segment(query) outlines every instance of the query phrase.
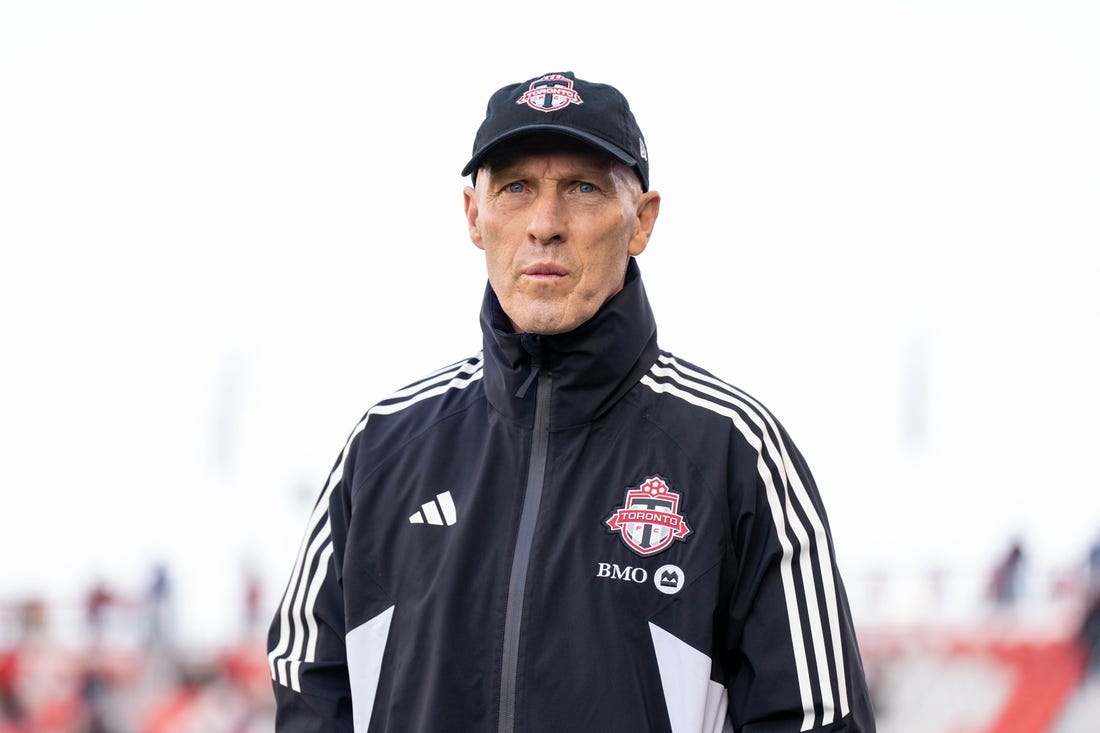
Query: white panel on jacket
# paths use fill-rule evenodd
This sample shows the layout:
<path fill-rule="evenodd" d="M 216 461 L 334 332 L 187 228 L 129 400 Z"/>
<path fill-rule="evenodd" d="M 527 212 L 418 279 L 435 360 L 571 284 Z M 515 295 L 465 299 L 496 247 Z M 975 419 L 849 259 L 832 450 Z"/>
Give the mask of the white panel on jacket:
<path fill-rule="evenodd" d="M 725 687 L 710 679 L 711 659 L 707 656 L 663 629 L 650 622 L 650 629 L 662 683 L 667 708 L 673 733 L 723 733 L 732 729 L 726 714 L 728 703 Z"/>
<path fill-rule="evenodd" d="M 390 629 L 394 606 L 390 606 L 386 610 L 347 633 L 345 639 L 355 733 L 365 733 L 369 724 L 374 705 L 383 657 Z"/>

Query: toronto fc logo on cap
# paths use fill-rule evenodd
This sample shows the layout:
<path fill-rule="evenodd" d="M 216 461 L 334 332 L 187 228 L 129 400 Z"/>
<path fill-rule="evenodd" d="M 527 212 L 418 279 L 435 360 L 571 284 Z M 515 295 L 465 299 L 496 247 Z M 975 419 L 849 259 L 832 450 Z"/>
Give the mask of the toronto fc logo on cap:
<path fill-rule="evenodd" d="M 652 476 L 637 488 L 627 490 L 622 507 L 615 510 L 605 522 L 612 532 L 618 533 L 625 545 L 640 556 L 652 556 L 665 550 L 676 540 L 684 541 L 691 532 L 683 515 L 679 510 L 681 495 L 671 489 L 660 476 Z"/>
<path fill-rule="evenodd" d="M 529 86 L 529 90 L 523 93 L 520 98 L 516 100 L 516 104 L 526 104 L 533 109 L 544 112 L 549 112 L 565 108 L 570 104 L 582 104 L 583 100 L 573 88 L 573 80 L 560 74 L 550 74 L 533 81 Z"/>

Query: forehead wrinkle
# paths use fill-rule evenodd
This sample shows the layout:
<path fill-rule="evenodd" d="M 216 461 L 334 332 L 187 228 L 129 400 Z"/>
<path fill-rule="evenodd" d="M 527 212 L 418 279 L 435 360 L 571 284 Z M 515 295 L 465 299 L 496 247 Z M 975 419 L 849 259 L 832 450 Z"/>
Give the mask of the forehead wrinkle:
<path fill-rule="evenodd" d="M 501 178 L 531 178 L 556 181 L 589 180 L 617 190 L 628 190 L 631 171 L 615 161 L 599 155 L 590 155 L 582 153 L 548 153 L 522 156 L 486 171 L 490 180 Z"/>

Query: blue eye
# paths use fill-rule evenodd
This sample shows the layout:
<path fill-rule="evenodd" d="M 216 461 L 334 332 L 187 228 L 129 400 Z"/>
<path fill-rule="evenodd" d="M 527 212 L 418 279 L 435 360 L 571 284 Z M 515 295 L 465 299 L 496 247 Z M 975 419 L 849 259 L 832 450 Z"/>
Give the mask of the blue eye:
<path fill-rule="evenodd" d="M 578 190 L 583 193 L 589 193 L 594 192 L 597 188 L 592 184 L 583 182 L 578 185 Z"/>
<path fill-rule="evenodd" d="M 524 185 L 519 182 L 514 182 L 507 185 L 507 190 L 512 193 L 522 193 L 524 189 Z"/>

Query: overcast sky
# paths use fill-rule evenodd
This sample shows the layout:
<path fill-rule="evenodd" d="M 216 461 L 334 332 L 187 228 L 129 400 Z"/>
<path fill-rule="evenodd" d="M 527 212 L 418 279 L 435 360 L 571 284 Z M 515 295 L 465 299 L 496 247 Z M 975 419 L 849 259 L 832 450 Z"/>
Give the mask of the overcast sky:
<path fill-rule="evenodd" d="M 614 84 L 626 93 L 645 132 L 662 211 L 652 243 L 640 259 L 664 347 L 754 394 L 777 414 L 810 462 L 826 502 L 843 571 L 854 591 L 876 567 L 903 574 L 942 564 L 982 574 L 1015 532 L 1024 536 L 1037 568 L 1077 563 L 1100 530 L 1100 205 L 1100 10 L 1091 2 L 754 3 L 730 5 L 716 18 L 713 3 L 418 4 L 219 2 L 7 2 L 0 11 L 0 381 L 1 599 L 38 593 L 73 602 L 97 575 L 127 589 L 139 589 L 153 560 L 168 561 L 183 601 L 186 632 L 205 639 L 237 619 L 241 565 L 251 562 L 263 575 L 271 609 L 281 593 L 312 502 L 349 430 L 370 404 L 408 381 L 477 350 L 484 262 L 465 234 L 459 176 L 488 97 L 497 87 L 556 70 Z"/>

